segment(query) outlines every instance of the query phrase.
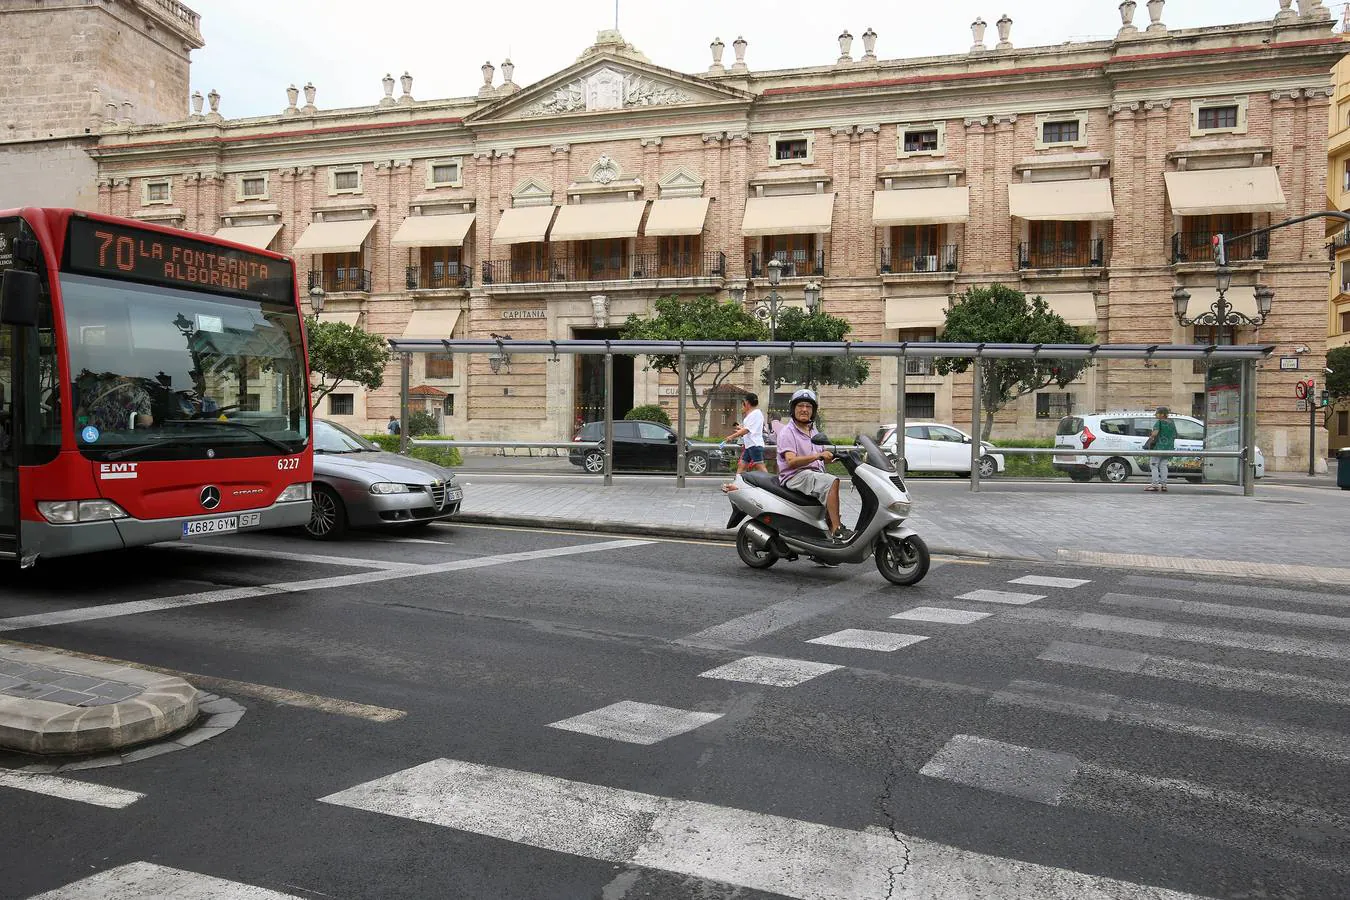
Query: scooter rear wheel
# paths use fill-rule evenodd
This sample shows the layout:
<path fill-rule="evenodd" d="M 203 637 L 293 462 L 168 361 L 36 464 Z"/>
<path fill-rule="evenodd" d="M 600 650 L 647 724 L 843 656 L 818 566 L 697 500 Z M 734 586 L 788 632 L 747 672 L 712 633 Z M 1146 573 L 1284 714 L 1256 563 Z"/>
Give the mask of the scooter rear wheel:
<path fill-rule="evenodd" d="M 737 535 L 736 544 L 737 552 L 741 559 L 747 566 L 757 569 L 767 569 L 776 563 L 780 557 L 771 549 L 767 548 L 762 550 L 756 547 L 750 537 L 746 528 L 742 527 Z"/>
<path fill-rule="evenodd" d="M 916 584 L 926 576 L 930 566 L 930 554 L 927 546 L 923 539 L 916 535 L 903 538 L 889 538 L 884 534 L 877 538 L 874 553 L 877 568 L 884 578 L 895 585 L 908 586 Z"/>

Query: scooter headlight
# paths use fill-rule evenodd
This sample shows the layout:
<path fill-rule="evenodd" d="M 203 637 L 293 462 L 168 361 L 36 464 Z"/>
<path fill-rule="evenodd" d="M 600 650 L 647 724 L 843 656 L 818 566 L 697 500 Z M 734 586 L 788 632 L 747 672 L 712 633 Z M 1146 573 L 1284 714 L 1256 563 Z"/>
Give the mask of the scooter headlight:
<path fill-rule="evenodd" d="M 898 499 L 891 502 L 888 506 L 888 510 L 903 517 L 909 517 L 912 507 L 912 501 L 905 499 Z"/>

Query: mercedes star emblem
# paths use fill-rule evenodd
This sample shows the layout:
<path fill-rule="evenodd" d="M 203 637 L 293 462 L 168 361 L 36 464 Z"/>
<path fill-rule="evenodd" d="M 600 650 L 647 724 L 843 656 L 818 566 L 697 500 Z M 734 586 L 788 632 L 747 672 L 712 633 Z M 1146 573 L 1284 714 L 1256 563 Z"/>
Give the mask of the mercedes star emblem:
<path fill-rule="evenodd" d="M 199 498 L 200 503 L 203 508 L 208 510 L 212 510 L 219 506 L 221 499 L 221 494 L 219 489 L 214 486 L 206 486 L 201 491 Z"/>

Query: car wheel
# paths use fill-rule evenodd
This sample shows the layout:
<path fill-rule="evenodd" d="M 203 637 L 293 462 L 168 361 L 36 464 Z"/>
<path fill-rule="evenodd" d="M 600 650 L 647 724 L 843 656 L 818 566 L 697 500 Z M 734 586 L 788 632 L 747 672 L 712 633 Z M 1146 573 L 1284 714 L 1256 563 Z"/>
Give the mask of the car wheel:
<path fill-rule="evenodd" d="M 310 522 L 305 527 L 306 534 L 317 540 L 338 540 L 345 536 L 348 528 L 348 520 L 344 505 L 336 492 L 326 486 L 314 484 Z"/>
<path fill-rule="evenodd" d="M 586 452 L 582 462 L 582 466 L 585 471 L 590 474 L 603 474 L 605 464 L 603 451 L 598 449 L 591 449 Z"/>
<path fill-rule="evenodd" d="M 1132 473 L 1130 461 L 1117 457 L 1108 459 L 1100 468 L 1100 477 L 1102 481 L 1110 483 L 1124 483 Z"/>
<path fill-rule="evenodd" d="M 688 474 L 695 475 L 702 475 L 706 473 L 708 469 L 708 459 L 706 455 L 699 453 L 693 453 L 686 456 L 686 470 Z"/>
<path fill-rule="evenodd" d="M 997 474 L 998 470 L 996 461 L 993 457 L 986 455 L 979 458 L 979 474 L 981 478 L 991 478 Z"/>

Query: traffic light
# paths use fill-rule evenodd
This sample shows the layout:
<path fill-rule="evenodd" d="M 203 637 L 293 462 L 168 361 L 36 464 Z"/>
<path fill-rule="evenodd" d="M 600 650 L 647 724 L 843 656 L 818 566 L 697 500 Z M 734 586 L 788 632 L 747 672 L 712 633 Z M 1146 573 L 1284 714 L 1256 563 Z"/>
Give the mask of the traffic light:
<path fill-rule="evenodd" d="M 1224 242 L 1224 236 L 1221 234 L 1214 234 L 1212 240 L 1215 265 L 1226 266 L 1226 254 Z"/>
<path fill-rule="evenodd" d="M 1320 406 L 1324 408 L 1328 407 L 1331 405 L 1329 389 L 1322 389 L 1320 396 Z"/>

